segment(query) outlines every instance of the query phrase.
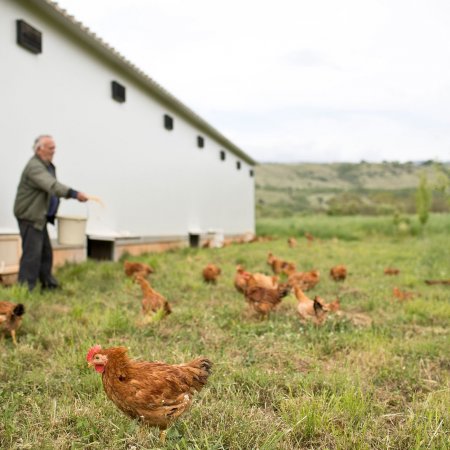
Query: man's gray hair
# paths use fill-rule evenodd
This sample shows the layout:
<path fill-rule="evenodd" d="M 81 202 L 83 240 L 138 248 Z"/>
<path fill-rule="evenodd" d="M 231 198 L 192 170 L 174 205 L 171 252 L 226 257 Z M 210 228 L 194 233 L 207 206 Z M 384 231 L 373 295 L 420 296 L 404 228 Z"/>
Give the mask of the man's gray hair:
<path fill-rule="evenodd" d="M 35 140 L 33 144 L 33 151 L 36 152 L 40 148 L 42 139 L 45 138 L 52 138 L 52 136 L 50 135 L 39 135 Z"/>

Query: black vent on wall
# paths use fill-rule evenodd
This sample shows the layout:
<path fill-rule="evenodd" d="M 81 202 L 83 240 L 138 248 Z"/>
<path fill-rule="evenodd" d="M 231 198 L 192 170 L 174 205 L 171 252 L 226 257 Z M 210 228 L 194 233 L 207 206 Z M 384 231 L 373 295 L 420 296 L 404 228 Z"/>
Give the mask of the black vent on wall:
<path fill-rule="evenodd" d="M 19 45 L 35 54 L 38 54 L 42 52 L 42 33 L 28 24 L 22 20 L 16 20 L 17 34 L 17 42 Z"/>
<path fill-rule="evenodd" d="M 253 177 L 254 176 L 254 172 L 255 171 L 251 170 L 249 172 L 250 177 Z"/>
<path fill-rule="evenodd" d="M 197 145 L 199 148 L 203 148 L 204 146 L 204 138 L 201 136 L 197 136 Z"/>
<path fill-rule="evenodd" d="M 166 114 L 164 116 L 164 127 L 168 130 L 172 130 L 173 128 L 173 118 L 170 116 Z"/>
<path fill-rule="evenodd" d="M 112 81 L 112 98 L 117 101 L 117 102 L 122 103 L 126 101 L 126 90 L 124 86 L 115 81 Z"/>
<path fill-rule="evenodd" d="M 240 170 L 241 168 L 241 163 L 242 162 L 238 161 L 237 160 L 236 165 L 237 170 Z"/>
<path fill-rule="evenodd" d="M 220 158 L 223 162 L 226 158 L 226 156 L 225 151 L 221 150 L 220 153 Z"/>

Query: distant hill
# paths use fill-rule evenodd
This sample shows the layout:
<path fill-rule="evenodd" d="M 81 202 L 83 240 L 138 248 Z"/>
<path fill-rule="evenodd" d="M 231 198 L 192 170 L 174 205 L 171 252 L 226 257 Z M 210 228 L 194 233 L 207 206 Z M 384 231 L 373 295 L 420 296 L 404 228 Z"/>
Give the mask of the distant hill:
<path fill-rule="evenodd" d="M 335 163 L 329 164 L 307 163 L 283 164 L 273 163 L 261 164 L 256 167 L 256 194 L 257 216 L 286 216 L 298 213 L 326 212 L 330 214 L 378 214 L 411 213 L 415 212 L 415 195 L 421 174 L 425 174 L 430 185 L 435 184 L 439 176 L 439 172 L 445 172 L 450 178 L 450 163 L 437 163 L 427 161 L 419 163 L 400 163 L 396 162 L 372 163 Z M 433 192 L 432 211 L 448 211 L 449 204 L 442 193 Z"/>

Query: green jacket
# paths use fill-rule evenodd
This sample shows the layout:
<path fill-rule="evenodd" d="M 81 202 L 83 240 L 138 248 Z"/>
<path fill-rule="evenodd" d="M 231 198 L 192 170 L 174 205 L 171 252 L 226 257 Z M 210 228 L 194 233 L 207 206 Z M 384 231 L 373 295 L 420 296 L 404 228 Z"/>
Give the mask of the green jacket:
<path fill-rule="evenodd" d="M 70 196 L 71 189 L 67 186 L 58 182 L 54 176 L 48 170 L 48 166 L 35 154 L 28 162 L 23 171 L 18 187 L 14 205 L 14 214 L 17 219 L 27 220 L 33 223 L 35 228 L 41 230 L 45 227 L 47 220 L 46 216 L 52 195 L 67 198 Z"/>

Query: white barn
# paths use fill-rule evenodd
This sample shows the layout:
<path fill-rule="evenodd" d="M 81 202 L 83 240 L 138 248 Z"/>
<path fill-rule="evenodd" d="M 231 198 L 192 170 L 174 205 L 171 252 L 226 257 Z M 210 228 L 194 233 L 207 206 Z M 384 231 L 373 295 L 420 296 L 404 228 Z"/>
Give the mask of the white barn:
<path fill-rule="evenodd" d="M 254 160 L 186 106 L 54 3 L 48 0 L 0 0 L 0 54 L 2 65 L 0 75 L 3 97 L 0 103 L 0 122 L 2 126 L 0 193 L 0 232 L 18 231 L 12 210 L 16 189 L 22 169 L 32 154 L 31 143 L 38 134 L 52 134 L 58 146 L 54 160 L 60 181 L 84 192 L 97 195 L 103 200 L 105 207 L 89 202 L 88 206 L 72 201 L 63 201 L 60 210 L 63 215 L 87 215 L 87 235 L 123 237 L 140 245 L 150 242 L 186 241 L 189 231 L 205 233 L 209 230 L 222 230 L 228 237 L 254 231 Z"/>

